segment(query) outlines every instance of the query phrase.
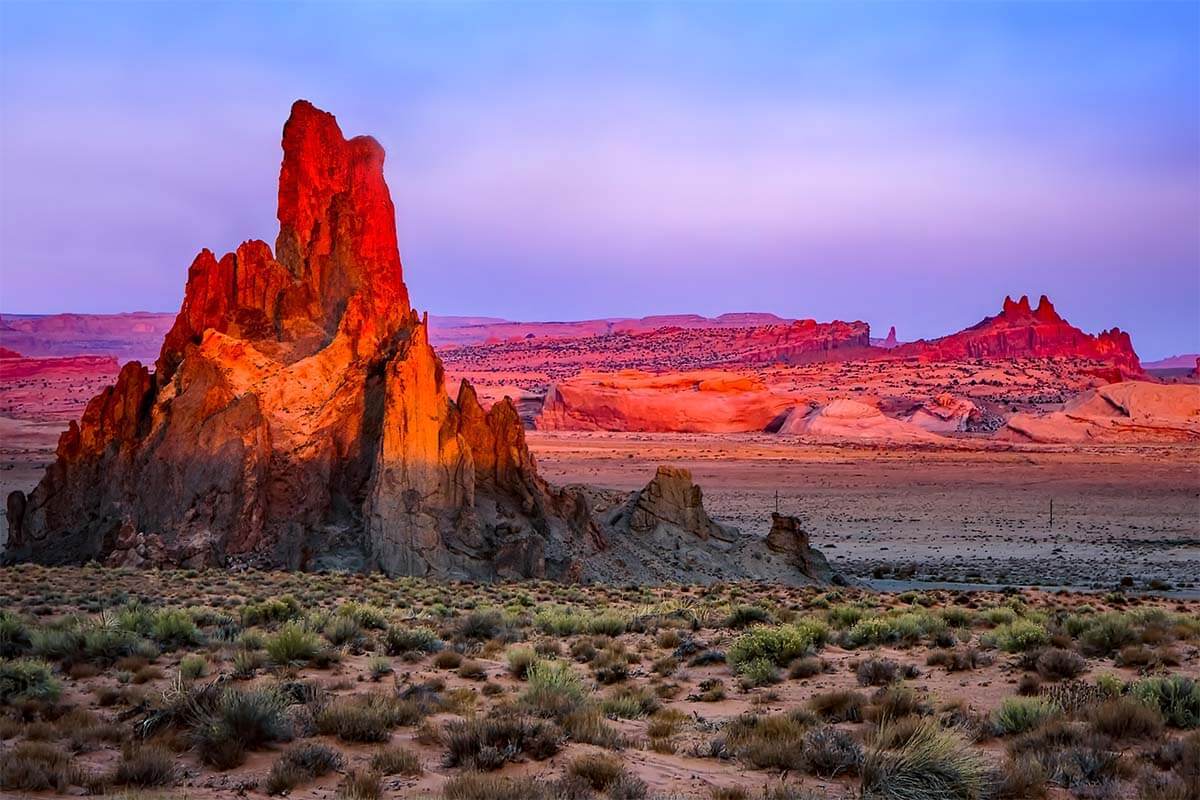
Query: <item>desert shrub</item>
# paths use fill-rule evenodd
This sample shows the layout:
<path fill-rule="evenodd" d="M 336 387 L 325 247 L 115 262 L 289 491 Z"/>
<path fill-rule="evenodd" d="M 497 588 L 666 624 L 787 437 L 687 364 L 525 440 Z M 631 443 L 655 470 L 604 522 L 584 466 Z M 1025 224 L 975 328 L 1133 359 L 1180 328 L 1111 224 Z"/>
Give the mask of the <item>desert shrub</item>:
<path fill-rule="evenodd" d="M 956 730 L 941 728 L 934 720 L 926 720 L 919 723 L 911 735 L 895 748 L 886 748 L 876 745 L 863 757 L 861 796 L 867 800 L 977 800 L 985 796 L 989 787 L 988 765 L 981 754 Z M 876 741 L 887 739 L 881 735 Z"/>
<path fill-rule="evenodd" d="M 1120 697 L 1088 708 L 1087 718 L 1093 731 L 1119 740 L 1155 737 L 1161 733 L 1164 722 L 1163 717 L 1158 708 L 1130 697 Z"/>
<path fill-rule="evenodd" d="M 11 659 L 27 654 L 32 650 L 32 641 L 30 628 L 27 622 L 20 616 L 11 612 L 0 610 L 0 658 Z"/>
<path fill-rule="evenodd" d="M 1126 614 L 1119 612 L 1108 612 L 1093 616 L 1087 617 L 1084 629 L 1078 634 L 1083 652 L 1096 656 L 1107 656 L 1125 646 L 1137 642 L 1137 633 L 1132 619 Z"/>
<path fill-rule="evenodd" d="M 947 672 L 968 671 L 973 670 L 982 666 L 987 666 L 994 662 L 994 658 L 989 654 L 972 646 L 949 649 L 938 649 L 930 653 L 926 661 L 927 666 L 942 666 Z"/>
<path fill-rule="evenodd" d="M 1074 651 L 1058 648 L 1048 648 L 1039 655 L 1036 662 L 1036 670 L 1041 677 L 1047 680 L 1073 679 L 1086 670 L 1087 666 L 1086 660 Z"/>
<path fill-rule="evenodd" d="M 727 659 L 736 672 L 740 672 L 749 664 L 759 659 L 765 659 L 777 666 L 783 667 L 795 659 L 820 649 L 828 640 L 829 631 L 825 624 L 817 621 L 808 620 L 795 624 L 771 627 L 767 626 L 757 626 L 742 634 L 729 649 Z"/>
<path fill-rule="evenodd" d="M 550 635 L 564 637 L 576 634 L 582 630 L 584 625 L 584 617 L 573 609 L 551 606 L 539 611 L 534 617 L 534 625 L 543 633 Z"/>
<path fill-rule="evenodd" d="M 388 618 L 384 611 L 374 606 L 352 602 L 347 602 L 338 607 L 335 616 L 351 619 L 362 629 L 386 630 L 388 626 Z"/>
<path fill-rule="evenodd" d="M 367 664 L 368 673 L 373 681 L 379 681 L 385 676 L 392 673 L 394 670 L 392 663 L 386 656 L 376 655 L 369 658 Z"/>
<path fill-rule="evenodd" d="M 487 676 L 486 670 L 482 663 L 472 659 L 469 659 L 462 662 L 457 671 L 458 676 L 470 680 L 485 680 Z"/>
<path fill-rule="evenodd" d="M 435 668 L 442 669 L 456 669 L 462 664 L 463 656 L 459 652 L 452 650 L 442 650 L 433 657 L 432 663 Z"/>
<path fill-rule="evenodd" d="M 770 612 L 766 609 L 756 605 L 735 605 L 723 623 L 727 628 L 742 629 L 754 624 L 772 624 L 774 620 Z"/>
<path fill-rule="evenodd" d="M 503 612 L 497 609 L 482 609 L 471 611 L 459 619 L 455 626 L 455 634 L 456 638 L 468 641 L 485 641 L 507 635 L 510 631 L 510 626 Z"/>
<path fill-rule="evenodd" d="M 277 665 L 286 665 L 303 664 L 313 659 L 321 649 L 320 641 L 316 635 L 294 622 L 288 622 L 273 636 L 267 640 L 266 650 L 272 662 Z"/>
<path fill-rule="evenodd" d="M 1020 734 L 1033 729 L 1052 717 L 1062 713 L 1057 705 L 1048 700 L 1038 697 L 1010 697 L 1004 699 L 994 715 L 994 723 L 999 732 L 1006 735 Z"/>
<path fill-rule="evenodd" d="M 270 598 L 257 603 L 252 603 L 242 606 L 240 614 L 243 626 L 247 627 L 266 624 L 283 622 L 300 616 L 302 610 L 298 601 L 292 595 L 284 595 L 277 598 Z"/>
<path fill-rule="evenodd" d="M 585 628 L 589 634 L 616 637 L 624 634 L 627 628 L 627 622 L 622 616 L 609 612 L 595 614 L 587 619 Z"/>
<path fill-rule="evenodd" d="M 519 680 L 525 680 L 530 667 L 540 659 L 535 649 L 527 647 L 513 647 L 508 650 L 506 656 L 509 672 Z"/>
<path fill-rule="evenodd" d="M 1046 794 L 1046 783 L 1051 777 L 1045 765 L 1036 758 L 1029 756 L 1007 759 L 1000 770 L 994 796 L 998 800 L 1028 800 L 1032 798 L 1044 798 Z"/>
<path fill-rule="evenodd" d="M 625 769 L 621 759 L 606 753 L 591 753 L 577 757 L 567 764 L 566 774 L 572 778 L 580 780 L 595 791 L 602 791 L 606 789 L 625 773 Z"/>
<path fill-rule="evenodd" d="M 335 736 L 343 741 L 353 743 L 370 743 L 387 741 L 393 728 L 402 724 L 411 724 L 423 715 L 415 701 L 405 701 L 395 696 L 378 694 L 352 696 L 341 698 L 327 705 L 318 712 L 315 719 L 316 728 L 321 734 Z"/>
<path fill-rule="evenodd" d="M 531 777 L 504 777 L 472 772 L 468 772 L 452 778 L 443 786 L 442 795 L 443 800 L 552 800 L 550 796 L 550 787 L 538 779 Z"/>
<path fill-rule="evenodd" d="M 741 665 L 739 679 L 739 683 L 743 689 L 748 689 L 760 687 L 780 682 L 779 672 L 774 662 L 768 658 L 763 657 L 754 659 Z"/>
<path fill-rule="evenodd" d="M 388 629 L 385 636 L 385 648 L 388 655 L 396 656 L 411 651 L 429 653 L 436 652 L 442 648 L 442 642 L 434 631 L 425 627 L 402 628 L 397 626 Z"/>
<path fill-rule="evenodd" d="M 344 761 L 343 757 L 335 750 L 319 743 L 309 743 L 297 746 L 282 754 L 274 763 L 266 779 L 264 789 L 271 795 L 286 794 L 297 786 L 342 768 Z"/>
<path fill-rule="evenodd" d="M 1180 675 L 1146 677 L 1132 685 L 1132 694 L 1138 699 L 1158 709 L 1168 724 L 1174 727 L 1188 729 L 1200 726 L 1200 684 L 1190 678 Z"/>
<path fill-rule="evenodd" d="M 19 743 L 0 754 L 0 788 L 9 791 L 37 791 L 52 790 L 62 794 L 68 786 L 78 780 L 78 773 L 72 766 L 70 756 L 55 745 L 43 742 L 26 742 Z"/>
<path fill-rule="evenodd" d="M 736 758 L 760 769 L 802 770 L 805 764 L 803 746 L 804 736 L 809 726 L 808 720 L 793 714 L 784 714 L 765 716 L 746 714 L 729 721 L 719 737 L 710 745 L 714 754 Z"/>
<path fill-rule="evenodd" d="M 379 775 L 369 771 L 361 770 L 352 770 L 347 773 L 339 787 L 338 792 L 338 800 L 380 800 L 383 794 Z"/>
<path fill-rule="evenodd" d="M 803 737 L 803 758 L 806 771 L 824 778 L 832 778 L 845 774 L 857 774 L 863 759 L 863 748 L 849 733 L 828 725 L 822 725 L 807 730 Z"/>
<path fill-rule="evenodd" d="M 1011 622 L 998 626 L 992 634 L 997 646 L 1006 652 L 1017 653 L 1030 651 L 1048 644 L 1050 640 L 1049 635 L 1044 626 L 1036 622 L 1025 619 L 1018 619 Z"/>
<path fill-rule="evenodd" d="M 562 732 L 552 723 L 511 714 L 484 718 L 478 717 L 462 720 L 452 720 L 443 725 L 442 740 L 446 749 L 445 764 L 449 767 L 462 767 L 484 771 L 494 770 L 524 754 L 536 760 L 543 760 L 555 754 L 561 748 Z"/>
<path fill-rule="evenodd" d="M 85 638 L 84 633 L 74 626 L 41 627 L 32 632 L 30 650 L 33 655 L 49 661 L 59 661 L 75 659 L 83 655 L 85 644 Z"/>
<path fill-rule="evenodd" d="M 180 676 L 185 680 L 195 680 L 207 674 L 209 665 L 206 659 L 201 655 L 189 655 L 182 658 L 180 662 L 179 671 Z"/>
<path fill-rule="evenodd" d="M 252 750 L 269 743 L 287 741 L 292 738 L 292 726 L 285 713 L 287 698 L 280 692 L 271 688 L 244 690 L 230 688 L 220 693 L 211 707 L 195 712 L 191 729 L 191 739 L 202 761 L 219 769 L 228 769 L 241 764 L 244 760 L 246 750 Z M 189 701 L 196 705 L 199 701 Z"/>
<path fill-rule="evenodd" d="M 896 661 L 885 658 L 872 657 L 861 661 L 856 668 L 856 677 L 860 686 L 883 686 L 894 682 L 900 678 L 900 666 Z"/>
<path fill-rule="evenodd" d="M 359 643 L 363 640 L 362 625 L 351 615 L 343 615 L 339 613 L 333 616 L 322 628 L 322 634 L 333 646 L 345 646 Z"/>
<path fill-rule="evenodd" d="M 375 753 L 370 763 L 370 767 L 372 771 L 382 775 L 392 775 L 396 774 L 410 776 L 422 774 L 423 769 L 418 755 L 410 749 L 396 746 L 384 748 Z"/>
<path fill-rule="evenodd" d="M 39 660 L 22 658 L 18 659 L 0 661 L 0 704 L 18 703 L 32 700 L 37 701 L 55 701 L 61 693 L 61 685 L 55 677 L 49 664 Z"/>
<path fill-rule="evenodd" d="M 91 661 L 111 662 L 125 656 L 139 655 L 149 658 L 156 656 L 158 651 L 154 645 L 134 632 L 115 627 L 93 627 L 82 632 L 82 656 Z"/>
<path fill-rule="evenodd" d="M 601 701 L 600 707 L 607 716 L 622 719 L 632 719 L 644 717 L 654 713 L 662 706 L 661 700 L 650 690 L 638 687 L 621 687 L 611 693 Z"/>
<path fill-rule="evenodd" d="M 803 679 L 812 677 L 824 671 L 825 664 L 818 658 L 814 656 L 806 656 L 795 660 L 788 666 L 788 677 L 792 679 Z"/>
<path fill-rule="evenodd" d="M 204 637 L 191 616 L 186 612 L 180 609 L 167 609 L 156 614 L 150 629 L 150 635 L 159 645 L 168 650 L 198 645 L 204 643 Z"/>
<path fill-rule="evenodd" d="M 176 781 L 175 756 L 171 751 L 159 745 L 150 744 L 125 747 L 121 760 L 114 770 L 112 782 L 118 785 L 144 787 L 172 786 Z"/>
<path fill-rule="evenodd" d="M 808 705 L 811 710 L 823 719 L 829 722 L 858 722 L 862 720 L 863 709 L 867 702 L 867 698 L 859 692 L 848 690 L 836 690 L 812 696 L 809 701 Z"/>
<path fill-rule="evenodd" d="M 932 711 L 911 686 L 899 684 L 893 684 L 878 690 L 874 698 L 870 710 L 872 720 L 897 720 L 914 714 L 926 715 Z"/>
<path fill-rule="evenodd" d="M 591 705 L 586 705 L 561 716 L 560 723 L 563 730 L 572 741 L 585 744 L 590 744 L 609 749 L 619 749 L 625 746 L 625 739 L 617 729 L 609 723 L 599 708 Z"/>
<path fill-rule="evenodd" d="M 584 702 L 586 693 L 578 674 L 567 663 L 556 661 L 541 661 L 530 666 L 527 671 L 527 687 L 521 696 L 522 701 L 531 711 L 539 716 L 559 718 L 574 710 Z"/>
<path fill-rule="evenodd" d="M 864 646 L 900 643 L 911 645 L 926 637 L 934 636 L 946 629 L 946 623 L 942 618 L 924 610 L 920 610 L 885 616 L 864 617 L 854 624 L 845 634 L 843 638 L 847 647 L 855 648 Z"/>

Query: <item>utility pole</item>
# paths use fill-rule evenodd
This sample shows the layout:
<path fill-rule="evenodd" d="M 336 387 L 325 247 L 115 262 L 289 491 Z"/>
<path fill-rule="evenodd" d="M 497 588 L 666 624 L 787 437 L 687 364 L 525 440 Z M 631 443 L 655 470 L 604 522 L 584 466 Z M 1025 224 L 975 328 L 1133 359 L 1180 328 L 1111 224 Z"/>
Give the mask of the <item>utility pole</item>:
<path fill-rule="evenodd" d="M 779 510 L 779 491 L 780 490 L 776 489 L 775 494 L 775 513 L 778 514 Z"/>
<path fill-rule="evenodd" d="M 1053 529 L 1054 515 L 1054 502 L 1053 498 L 1050 499 L 1049 516 L 1049 526 L 1051 530 Z"/>

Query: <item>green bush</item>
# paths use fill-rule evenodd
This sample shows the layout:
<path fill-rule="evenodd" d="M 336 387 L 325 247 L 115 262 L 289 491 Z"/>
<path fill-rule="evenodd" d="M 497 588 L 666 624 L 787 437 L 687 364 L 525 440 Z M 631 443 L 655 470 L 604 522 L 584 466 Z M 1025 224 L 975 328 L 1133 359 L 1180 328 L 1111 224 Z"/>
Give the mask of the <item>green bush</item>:
<path fill-rule="evenodd" d="M 203 635 L 190 615 L 179 609 L 169 609 L 160 612 L 156 615 L 151 627 L 150 636 L 161 646 L 169 650 L 184 647 L 202 644 L 204 640 Z"/>
<path fill-rule="evenodd" d="M 1188 677 L 1180 675 L 1150 677 L 1136 682 L 1132 687 L 1132 694 L 1141 701 L 1159 710 L 1168 724 L 1176 728 L 1189 729 L 1200 726 L 1200 684 Z"/>
<path fill-rule="evenodd" d="M 61 684 L 53 675 L 50 665 L 43 661 L 31 659 L 0 660 L 0 704 L 18 703 L 31 700 L 44 701 L 56 701 L 61 692 Z"/>
<path fill-rule="evenodd" d="M 1057 705 L 1043 698 L 1035 697 L 1010 697 L 1004 699 L 994 715 L 994 722 L 1000 733 L 1007 735 L 1020 734 L 1036 728 L 1045 721 L 1062 713 Z"/>
<path fill-rule="evenodd" d="M 32 648 L 31 630 L 25 620 L 19 616 L 10 612 L 0 610 L 0 658 L 15 658 L 29 653 Z"/>
<path fill-rule="evenodd" d="M 999 626 L 991 633 L 1000 649 L 1010 653 L 1027 652 L 1047 645 L 1050 641 L 1050 637 L 1044 626 L 1036 622 L 1023 619 L 1019 619 Z"/>
<path fill-rule="evenodd" d="M 228 769 L 241 764 L 244 760 L 246 750 L 252 750 L 269 743 L 287 741 L 292 738 L 292 726 L 286 715 L 287 697 L 279 691 L 270 688 L 245 690 L 229 688 L 221 692 L 212 707 L 194 714 L 191 732 L 191 738 L 202 761 L 219 769 Z"/>
<path fill-rule="evenodd" d="M 430 653 L 440 650 L 443 646 L 442 642 L 434 631 L 426 627 L 403 628 L 395 626 L 388 629 L 385 638 L 385 647 L 387 654 L 393 656 L 412 651 Z"/>
<path fill-rule="evenodd" d="M 583 704 L 586 698 L 586 692 L 578 675 L 568 663 L 550 660 L 537 662 L 527 669 L 527 687 L 521 697 L 522 702 L 535 714 L 545 717 L 561 718 Z"/>
<path fill-rule="evenodd" d="M 764 659 L 777 666 L 785 666 L 796 658 L 817 651 L 828 641 L 829 629 L 823 622 L 806 620 L 795 624 L 779 626 L 757 626 L 738 637 L 727 653 L 727 660 L 735 672 L 740 672 L 753 661 Z"/>
<path fill-rule="evenodd" d="M 278 665 L 303 664 L 314 658 L 321 649 L 320 641 L 317 636 L 294 622 L 288 622 L 276 634 L 267 641 L 266 650 L 272 662 Z"/>

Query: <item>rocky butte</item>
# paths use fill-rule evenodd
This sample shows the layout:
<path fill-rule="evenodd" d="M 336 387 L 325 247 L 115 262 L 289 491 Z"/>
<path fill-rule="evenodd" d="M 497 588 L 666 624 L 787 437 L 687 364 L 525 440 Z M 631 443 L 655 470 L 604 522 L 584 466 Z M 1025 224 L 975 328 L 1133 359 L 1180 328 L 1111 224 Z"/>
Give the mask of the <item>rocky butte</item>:
<path fill-rule="evenodd" d="M 1119 372 L 1112 380 L 1120 380 L 1122 375 L 1139 376 L 1144 372 L 1127 332 L 1114 328 L 1093 336 L 1073 326 L 1061 317 L 1047 297 L 1043 294 L 1036 309 L 1031 308 L 1028 297 L 1022 296 L 1018 302 L 1006 297 L 1000 314 L 982 320 L 974 326 L 950 335 L 929 341 L 923 340 L 900 345 L 890 350 L 888 356 L 897 358 L 916 357 L 926 361 L 952 361 L 970 358 L 1068 358 L 1100 361 L 1113 366 Z"/>
<path fill-rule="evenodd" d="M 108 565 L 380 570 L 392 574 L 481 579 L 540 577 L 587 580 L 617 576 L 683 580 L 688 570 L 672 561 L 692 550 L 711 564 L 728 548 L 746 554 L 741 564 L 707 579 L 755 577 L 763 560 L 774 561 L 770 578 L 809 583 L 811 560 L 774 558 L 765 538 L 731 532 L 719 542 L 674 525 L 643 533 L 593 517 L 584 489 L 556 490 L 539 477 L 514 405 L 506 398 L 485 410 L 465 380 L 453 401 L 446 392 L 443 365 L 429 344 L 428 323 L 410 308 L 397 243 L 394 208 L 383 176 L 384 150 L 372 137 L 344 138 L 333 116 L 298 100 L 283 130 L 276 243 L 251 240 L 221 257 L 203 249 L 189 268 L 183 305 L 164 339 L 153 370 L 137 361 L 129 362 L 60 437 L 55 460 L 31 494 L 13 492 L 8 499 L 9 539 L 3 558 L 55 564 L 100 560 Z"/>

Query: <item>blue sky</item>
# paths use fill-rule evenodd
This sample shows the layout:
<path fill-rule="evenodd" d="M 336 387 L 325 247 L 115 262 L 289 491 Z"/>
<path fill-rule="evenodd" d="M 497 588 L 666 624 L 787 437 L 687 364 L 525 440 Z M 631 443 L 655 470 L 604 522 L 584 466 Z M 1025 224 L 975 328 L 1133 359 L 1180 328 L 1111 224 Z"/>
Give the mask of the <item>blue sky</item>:
<path fill-rule="evenodd" d="M 0 2 L 0 310 L 19 312 L 177 309 L 188 264 L 202 246 L 223 253 L 249 237 L 273 241 L 279 133 L 291 102 L 301 96 L 336 114 L 346 134 L 372 133 L 385 147 L 407 281 L 416 306 L 436 312 L 534 319 L 762 310 L 789 316 L 867 320 L 881 333 L 895 323 L 902 339 L 945 334 L 997 311 L 1004 294 L 1049 294 L 1065 317 L 1089 331 L 1116 324 L 1130 331 L 1143 358 L 1200 349 L 1200 5 L 1193 3 L 393 3 L 85 4 Z"/>

